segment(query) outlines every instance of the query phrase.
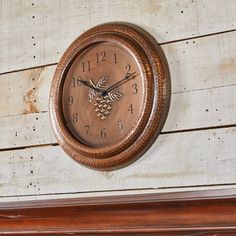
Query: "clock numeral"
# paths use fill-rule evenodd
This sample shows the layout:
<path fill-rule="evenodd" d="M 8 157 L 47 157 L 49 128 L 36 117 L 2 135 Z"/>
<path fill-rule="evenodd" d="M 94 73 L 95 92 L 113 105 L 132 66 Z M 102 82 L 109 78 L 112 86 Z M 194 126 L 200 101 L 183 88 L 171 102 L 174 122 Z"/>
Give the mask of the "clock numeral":
<path fill-rule="evenodd" d="M 114 63 L 117 63 L 117 55 L 118 54 L 114 53 Z"/>
<path fill-rule="evenodd" d="M 99 63 L 103 61 L 106 61 L 106 53 L 107 52 L 103 51 L 99 54 L 100 53 L 96 53 L 96 62 Z"/>
<path fill-rule="evenodd" d="M 132 103 L 129 107 L 128 111 L 129 111 L 132 115 L 134 111 Z"/>
<path fill-rule="evenodd" d="M 90 126 L 88 125 L 85 126 L 86 132 L 86 137 L 88 134 Z"/>
<path fill-rule="evenodd" d="M 101 138 L 106 138 L 107 134 L 106 135 L 106 130 L 107 129 L 103 128 L 101 130 Z"/>
<path fill-rule="evenodd" d="M 138 92 L 137 84 L 135 82 L 132 86 L 133 90 L 133 94 L 137 94 Z"/>
<path fill-rule="evenodd" d="M 75 123 L 79 122 L 78 121 L 78 115 L 79 114 L 75 113 L 73 115 L 72 121 Z"/>
<path fill-rule="evenodd" d="M 83 62 L 82 63 L 82 71 L 84 72 L 91 71 L 90 61 L 85 62 L 87 63 Z"/>
<path fill-rule="evenodd" d="M 82 78 L 80 75 L 78 78 L 73 77 L 72 79 L 73 87 L 80 86 L 83 84 L 81 82 Z"/>
<path fill-rule="evenodd" d="M 118 121 L 118 128 L 121 132 L 122 131 L 124 127 L 122 121 Z"/>
<path fill-rule="evenodd" d="M 131 70 L 131 66 L 132 65 L 128 64 L 126 66 L 126 75 L 129 75 Z"/>
<path fill-rule="evenodd" d="M 69 96 L 67 100 L 68 100 L 68 104 L 71 105 L 73 104 L 73 96 Z"/>

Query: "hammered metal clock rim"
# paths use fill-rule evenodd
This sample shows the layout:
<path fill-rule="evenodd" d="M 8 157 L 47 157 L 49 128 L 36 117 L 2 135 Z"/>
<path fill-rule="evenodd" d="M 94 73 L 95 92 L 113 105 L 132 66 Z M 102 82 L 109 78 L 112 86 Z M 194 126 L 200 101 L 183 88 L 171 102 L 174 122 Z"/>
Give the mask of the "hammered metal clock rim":
<path fill-rule="evenodd" d="M 151 111 L 151 107 L 146 104 L 152 104 L 153 96 L 151 93 L 152 82 L 151 75 L 147 73 L 147 69 L 142 65 L 149 65 L 149 62 L 146 57 L 144 51 L 138 51 L 137 45 L 135 45 L 130 38 L 125 38 L 125 35 L 107 34 L 106 32 L 93 36 L 87 37 L 82 41 L 80 43 L 79 37 L 68 49 L 65 53 L 58 65 L 59 70 L 56 70 L 54 78 L 58 81 L 56 86 L 60 96 L 54 96 L 56 105 L 55 108 L 60 111 L 55 111 L 57 121 L 60 121 L 60 126 L 56 126 L 57 132 L 59 136 L 63 136 L 63 143 L 61 143 L 65 149 L 69 148 L 78 153 L 89 158 L 96 158 L 101 159 L 109 158 L 112 156 L 121 152 L 134 142 L 145 127 L 148 118 Z M 110 145 L 106 147 L 94 148 L 88 146 L 82 143 L 74 137 L 66 126 L 62 113 L 61 106 L 61 102 L 64 80 L 66 76 L 67 72 L 74 61 L 77 57 L 77 55 L 81 53 L 86 49 L 95 44 L 101 42 L 113 42 L 130 51 L 138 62 L 143 74 L 144 80 L 144 99 L 142 109 L 142 113 L 135 126 L 129 133 L 124 140 L 114 145 Z M 64 69 L 60 71 L 62 64 L 64 67 Z M 149 92 L 146 92 L 148 88 Z M 62 139 L 58 139 L 59 142 Z M 57 72 L 59 73 L 57 76 Z"/>
<path fill-rule="evenodd" d="M 56 91 L 52 84 L 50 98 L 50 114 L 55 133 L 59 143 L 62 147 L 73 159 L 90 168 L 102 170 L 111 170 L 120 168 L 131 163 L 140 157 L 144 153 L 145 153 L 155 140 L 159 134 L 161 129 L 163 126 L 168 112 L 170 101 L 170 76 L 167 61 L 160 47 L 152 36 L 138 26 L 132 24 L 121 22 L 113 22 L 97 26 L 89 30 L 73 42 L 72 45 L 79 40 L 85 39 L 91 35 L 96 34 L 97 36 L 105 33 L 114 34 L 118 37 L 123 34 L 135 41 L 142 49 L 150 62 L 148 74 L 153 76 L 152 81 L 153 81 L 152 88 L 154 92 L 154 96 L 150 113 L 147 118 L 147 121 L 143 130 L 134 142 L 130 146 L 125 148 L 122 152 L 114 154 L 113 156 L 103 159 L 98 159 L 91 157 L 81 155 L 73 148 L 68 147 L 62 134 L 55 127 L 60 125 L 56 119 L 56 113 L 53 111 L 55 95 L 52 93 Z M 61 61 L 63 61 L 63 56 Z"/>

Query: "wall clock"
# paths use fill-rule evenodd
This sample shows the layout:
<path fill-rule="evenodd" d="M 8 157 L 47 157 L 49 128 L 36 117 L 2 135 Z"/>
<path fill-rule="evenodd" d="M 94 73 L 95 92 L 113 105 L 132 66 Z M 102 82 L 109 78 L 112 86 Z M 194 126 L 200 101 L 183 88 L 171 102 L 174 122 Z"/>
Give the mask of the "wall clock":
<path fill-rule="evenodd" d="M 151 35 L 141 28 L 132 24 L 120 22 L 113 22 L 97 26 L 87 31 L 80 36 L 71 44 L 62 57 L 56 69 L 52 83 L 50 94 L 50 112 L 51 122 L 58 142 L 65 152 L 70 155 L 73 159 L 90 168 L 104 170 L 111 170 L 123 167 L 133 162 L 146 152 L 158 136 L 165 122 L 170 102 L 170 76 L 166 59 L 159 45 Z"/>

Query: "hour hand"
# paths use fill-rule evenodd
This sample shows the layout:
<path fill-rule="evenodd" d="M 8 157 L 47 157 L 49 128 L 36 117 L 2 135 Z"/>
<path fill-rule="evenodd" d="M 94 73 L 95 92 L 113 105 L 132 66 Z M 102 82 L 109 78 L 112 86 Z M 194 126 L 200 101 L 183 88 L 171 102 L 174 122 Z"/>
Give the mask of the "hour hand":
<path fill-rule="evenodd" d="M 85 86 L 89 87 L 89 88 L 93 89 L 99 93 L 102 93 L 104 91 L 100 89 L 93 85 L 94 84 L 85 80 L 80 79 L 79 81 Z"/>
<path fill-rule="evenodd" d="M 94 89 L 95 87 L 87 81 L 85 80 L 79 79 L 79 80 L 83 85 L 91 88 Z"/>
<path fill-rule="evenodd" d="M 87 81 L 80 79 L 79 80 L 81 83 L 82 84 L 89 87 L 90 86 L 88 82 L 89 81 Z"/>

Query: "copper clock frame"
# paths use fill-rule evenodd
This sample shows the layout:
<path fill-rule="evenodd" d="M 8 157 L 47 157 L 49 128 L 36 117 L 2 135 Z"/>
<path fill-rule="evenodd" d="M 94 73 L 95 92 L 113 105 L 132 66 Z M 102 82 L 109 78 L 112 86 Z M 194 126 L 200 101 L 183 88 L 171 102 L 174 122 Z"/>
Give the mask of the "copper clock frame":
<path fill-rule="evenodd" d="M 60 60 L 55 72 L 51 87 L 49 105 L 51 122 L 57 140 L 59 144 L 67 154 L 80 163 L 90 168 L 101 170 L 114 170 L 128 165 L 136 160 L 146 152 L 159 135 L 167 117 L 170 103 L 171 89 L 170 75 L 167 60 L 161 48 L 155 39 L 151 35 L 141 28 L 133 24 L 121 22 L 112 22 L 97 26 L 87 31 L 77 38 L 68 48 Z M 70 67 L 79 54 L 93 44 L 104 41 L 117 43 L 125 47 L 134 53 L 142 70 L 143 76 L 145 80 L 145 106 L 138 124 L 127 136 L 124 140 L 116 144 L 98 148 L 90 147 L 84 144 L 74 137 L 67 126 L 63 115 L 62 106 L 62 91 L 65 78 Z"/>

